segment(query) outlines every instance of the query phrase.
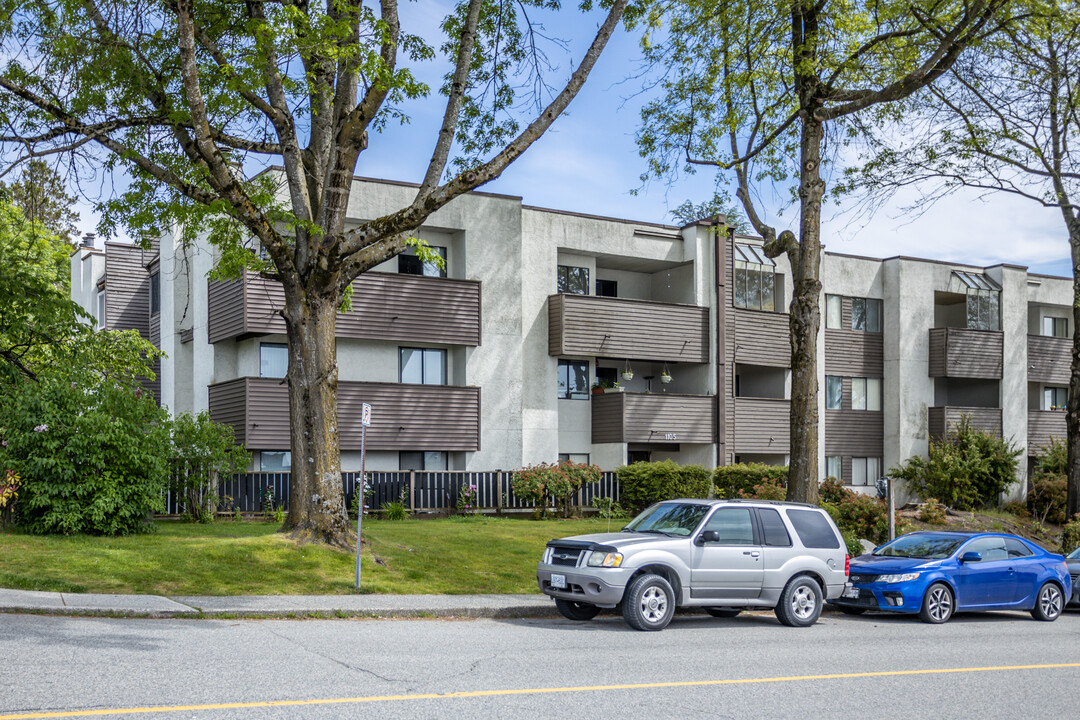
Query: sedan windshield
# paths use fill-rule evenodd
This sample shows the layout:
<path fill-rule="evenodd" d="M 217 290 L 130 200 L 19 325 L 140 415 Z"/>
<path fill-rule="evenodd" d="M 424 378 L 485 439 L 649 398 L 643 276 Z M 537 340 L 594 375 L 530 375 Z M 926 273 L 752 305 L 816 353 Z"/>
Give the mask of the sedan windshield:
<path fill-rule="evenodd" d="M 622 529 L 626 531 L 645 533 L 655 533 L 676 536 L 687 536 L 692 533 L 710 508 L 706 505 L 683 503 L 660 503 L 645 510 Z"/>
<path fill-rule="evenodd" d="M 966 538 L 962 537 L 942 536 L 917 534 L 901 537 L 890 543 L 877 549 L 873 554 L 877 556 L 903 557 L 927 559 L 943 559 L 951 556 Z"/>

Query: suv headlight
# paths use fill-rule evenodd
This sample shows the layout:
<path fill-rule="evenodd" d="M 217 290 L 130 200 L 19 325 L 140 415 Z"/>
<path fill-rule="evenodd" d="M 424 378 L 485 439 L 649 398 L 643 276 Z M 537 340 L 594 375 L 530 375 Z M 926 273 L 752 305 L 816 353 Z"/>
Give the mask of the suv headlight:
<path fill-rule="evenodd" d="M 550 564 L 552 559 L 553 553 L 553 547 L 547 547 L 543 553 L 542 562 L 544 564 Z"/>
<path fill-rule="evenodd" d="M 877 581 L 888 583 L 896 583 L 913 581 L 919 577 L 920 573 L 908 573 L 904 574 L 881 575 Z"/>
<path fill-rule="evenodd" d="M 603 551 L 592 551 L 587 563 L 588 567 L 620 567 L 623 560 L 623 554 Z"/>

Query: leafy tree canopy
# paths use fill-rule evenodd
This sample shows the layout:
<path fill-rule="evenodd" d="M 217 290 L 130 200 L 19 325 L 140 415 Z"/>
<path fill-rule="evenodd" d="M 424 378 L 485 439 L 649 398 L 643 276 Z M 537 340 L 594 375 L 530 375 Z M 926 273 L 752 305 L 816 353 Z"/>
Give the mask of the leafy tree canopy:
<path fill-rule="evenodd" d="M 21 176 L 9 185 L 0 181 L 0 198 L 6 198 L 19 208 L 31 223 L 38 223 L 48 231 L 68 244 L 74 244 L 77 233 L 75 225 L 80 216 L 71 209 L 76 197 L 69 195 L 61 175 L 43 160 L 34 159 L 23 165 Z"/>

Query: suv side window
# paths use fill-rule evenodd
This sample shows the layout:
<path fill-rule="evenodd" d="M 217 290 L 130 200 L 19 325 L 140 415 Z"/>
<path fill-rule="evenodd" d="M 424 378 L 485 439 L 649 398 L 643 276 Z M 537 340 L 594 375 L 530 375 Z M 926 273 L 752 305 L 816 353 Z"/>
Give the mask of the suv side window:
<path fill-rule="evenodd" d="M 1009 559 L 1015 558 L 1032 556 L 1034 553 L 1025 543 L 1017 539 L 1011 538 L 1005 538 L 1005 544 Z"/>
<path fill-rule="evenodd" d="M 823 512 L 811 510 L 788 509 L 786 512 L 805 548 L 830 549 L 837 549 L 841 547 L 840 542 Z"/>
<path fill-rule="evenodd" d="M 703 531 L 716 531 L 719 535 L 719 545 L 755 545 L 754 539 L 751 512 L 748 508 L 720 508 L 709 519 Z"/>
<path fill-rule="evenodd" d="M 763 533 L 765 546 L 788 547 L 792 545 L 788 531 L 778 511 L 771 508 L 757 508 L 757 513 Z"/>

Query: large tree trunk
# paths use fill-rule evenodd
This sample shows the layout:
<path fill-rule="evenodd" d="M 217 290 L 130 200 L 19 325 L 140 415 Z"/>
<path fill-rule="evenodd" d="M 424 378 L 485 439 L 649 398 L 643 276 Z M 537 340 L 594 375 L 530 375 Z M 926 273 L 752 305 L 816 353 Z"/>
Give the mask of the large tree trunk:
<path fill-rule="evenodd" d="M 1071 369 L 1067 400 L 1067 518 L 1072 519 L 1080 510 L 1080 331 L 1080 252 L 1080 218 L 1070 216 L 1071 210 L 1064 208 L 1070 233 L 1070 245 L 1073 268 L 1073 338 L 1071 358 Z"/>
<path fill-rule="evenodd" d="M 793 263 L 794 285 L 790 309 L 792 390 L 790 420 L 790 462 L 787 500 L 816 504 L 818 500 L 818 404 L 817 349 L 820 319 L 819 300 L 821 290 L 820 273 L 820 217 L 824 186 L 820 173 L 820 149 L 824 134 L 824 124 L 814 119 L 809 112 L 802 122 L 800 163 L 801 177 L 799 192 L 801 210 L 798 261 Z"/>
<path fill-rule="evenodd" d="M 286 292 L 285 318 L 289 343 L 289 364 L 288 373 L 292 455 L 290 505 L 286 526 L 297 540 L 323 542 L 343 547 L 352 547 L 355 539 L 347 514 L 341 480 L 337 412 L 338 377 L 335 336 L 338 301 L 336 273 Z"/>

